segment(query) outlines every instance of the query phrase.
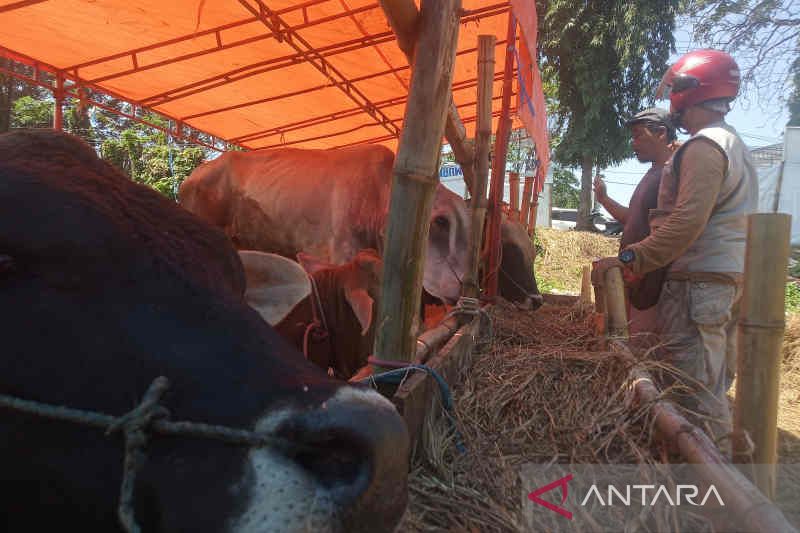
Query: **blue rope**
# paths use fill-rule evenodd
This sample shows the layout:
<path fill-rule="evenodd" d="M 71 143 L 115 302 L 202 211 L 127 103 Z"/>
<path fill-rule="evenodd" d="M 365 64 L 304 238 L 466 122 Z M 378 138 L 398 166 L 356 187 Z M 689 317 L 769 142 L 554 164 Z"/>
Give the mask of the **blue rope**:
<path fill-rule="evenodd" d="M 519 89 L 522 102 L 527 106 L 532 116 L 536 115 L 532 100 L 532 95 L 529 95 L 522 76 L 522 72 L 521 63 L 518 51 L 516 47 L 512 45 L 511 50 L 513 51 L 517 66 L 517 73 Z"/>
<path fill-rule="evenodd" d="M 358 381 L 358 383 L 375 383 L 400 384 L 407 375 L 409 371 L 413 370 L 426 372 L 434 378 L 437 382 L 444 409 L 451 427 L 455 435 L 455 447 L 461 454 L 466 453 L 466 449 L 463 443 L 463 438 L 455 424 L 455 421 L 452 415 L 453 405 L 452 395 L 448 385 L 441 375 L 426 365 L 416 364 L 405 367 L 392 370 L 373 376 L 368 377 Z"/>

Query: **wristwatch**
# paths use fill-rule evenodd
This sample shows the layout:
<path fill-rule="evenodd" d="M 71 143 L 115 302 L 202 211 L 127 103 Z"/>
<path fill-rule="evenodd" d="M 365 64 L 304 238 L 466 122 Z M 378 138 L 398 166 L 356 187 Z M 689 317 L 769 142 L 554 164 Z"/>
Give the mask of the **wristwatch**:
<path fill-rule="evenodd" d="M 623 263 L 624 265 L 628 265 L 634 261 L 636 257 L 634 251 L 630 249 L 625 249 L 620 252 L 618 256 L 619 261 Z"/>

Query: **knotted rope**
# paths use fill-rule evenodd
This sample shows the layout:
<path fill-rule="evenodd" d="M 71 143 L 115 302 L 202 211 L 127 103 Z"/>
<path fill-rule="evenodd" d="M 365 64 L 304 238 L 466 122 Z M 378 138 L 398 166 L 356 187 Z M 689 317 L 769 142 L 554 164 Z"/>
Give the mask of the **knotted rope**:
<path fill-rule="evenodd" d="M 123 475 L 118 506 L 118 516 L 123 527 L 128 533 L 140 533 L 141 529 L 135 521 L 133 502 L 133 493 L 136 476 L 146 462 L 145 448 L 152 434 L 213 439 L 232 444 L 256 447 L 271 447 L 285 451 L 314 450 L 314 447 L 292 442 L 284 438 L 223 426 L 183 421 L 175 422 L 167 420 L 170 412 L 158 402 L 169 387 L 168 379 L 162 376 L 155 379 L 148 389 L 139 405 L 128 413 L 118 418 L 107 414 L 26 400 L 7 395 L 0 395 L 0 408 L 5 408 L 45 418 L 103 429 L 107 436 L 121 430 L 125 439 L 125 453 Z"/>

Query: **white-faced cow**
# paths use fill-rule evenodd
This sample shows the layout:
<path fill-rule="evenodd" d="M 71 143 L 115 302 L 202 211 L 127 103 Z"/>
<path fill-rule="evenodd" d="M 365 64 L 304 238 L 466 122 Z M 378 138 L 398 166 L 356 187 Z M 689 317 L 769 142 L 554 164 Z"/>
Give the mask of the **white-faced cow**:
<path fill-rule="evenodd" d="M 299 264 L 278 255 L 253 251 L 240 251 L 247 281 L 246 299 L 280 334 L 297 348 L 303 351 L 307 358 L 325 370 L 332 369 L 334 376 L 346 380 L 365 367 L 373 344 L 375 331 L 373 319 L 381 286 L 382 261 L 374 249 L 360 250 L 354 259 L 342 265 L 332 265 L 302 253 L 298 255 Z M 290 308 L 282 304 L 287 301 L 300 302 Z"/>
<path fill-rule="evenodd" d="M 408 437 L 403 422 L 389 402 L 371 390 L 351 387 L 326 375 L 285 342 L 243 299 L 245 284 L 242 264 L 226 236 L 151 190 L 130 181 L 76 138 L 55 132 L 25 131 L 0 136 L 0 394 L 121 416 L 133 408 L 155 376 L 167 376 L 173 384 L 163 401 L 173 418 L 257 431 L 296 443 L 296 449 L 252 448 L 202 438 L 153 436 L 133 492 L 136 520 L 146 532 L 392 531 L 404 511 L 407 499 Z M 45 419 L 0 408 L 0 531 L 55 531 L 70 527 L 95 531 L 120 531 L 116 510 L 122 474 L 123 440 L 119 433 L 106 437 L 103 430 Z"/>
<path fill-rule="evenodd" d="M 390 196 L 391 174 L 394 154 L 378 144 L 335 150 L 305 150 L 289 148 L 250 152 L 229 152 L 195 170 L 180 187 L 180 205 L 225 231 L 237 248 L 276 253 L 293 258 L 301 251 L 333 264 L 342 264 L 353 259 L 360 249 L 373 248 L 382 253 L 385 228 Z M 439 185 L 433 202 L 429 240 L 425 260 L 423 286 L 429 293 L 451 304 L 458 299 L 467 264 L 466 241 L 469 228 L 469 215 L 463 200 Z"/>
<path fill-rule="evenodd" d="M 308 150 L 285 148 L 253 152 L 229 152 L 201 166 L 180 186 L 181 205 L 224 230 L 238 248 L 276 253 L 292 258 L 302 251 L 334 264 L 341 264 L 353 259 L 360 248 L 375 248 L 382 254 L 384 233 L 389 206 L 393 152 L 375 144 L 335 150 Z M 466 205 L 460 197 L 440 184 L 436 190 L 430 220 L 429 238 L 424 269 L 423 287 L 431 295 L 451 305 L 457 300 L 467 265 L 467 240 L 471 221 Z M 500 284 L 501 295 L 528 308 L 537 308 L 541 301 L 533 274 L 533 250 L 529 239 L 522 239 L 518 228 L 504 218 L 502 232 L 504 255 Z"/>

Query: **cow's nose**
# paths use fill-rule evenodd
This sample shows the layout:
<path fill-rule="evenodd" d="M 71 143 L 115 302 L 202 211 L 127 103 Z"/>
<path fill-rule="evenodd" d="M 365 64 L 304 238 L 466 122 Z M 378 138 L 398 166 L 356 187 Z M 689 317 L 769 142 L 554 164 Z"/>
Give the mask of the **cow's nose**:
<path fill-rule="evenodd" d="M 317 480 L 337 506 L 344 531 L 392 531 L 404 513 L 407 502 L 407 479 L 409 460 L 409 438 L 405 424 L 390 402 L 372 390 L 349 387 L 341 387 L 336 395 L 317 409 L 300 413 L 280 425 L 278 433 L 290 439 L 305 450 L 291 457 Z"/>

